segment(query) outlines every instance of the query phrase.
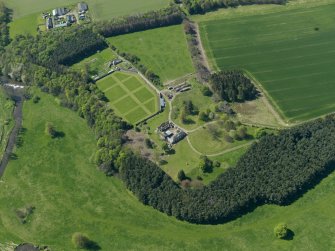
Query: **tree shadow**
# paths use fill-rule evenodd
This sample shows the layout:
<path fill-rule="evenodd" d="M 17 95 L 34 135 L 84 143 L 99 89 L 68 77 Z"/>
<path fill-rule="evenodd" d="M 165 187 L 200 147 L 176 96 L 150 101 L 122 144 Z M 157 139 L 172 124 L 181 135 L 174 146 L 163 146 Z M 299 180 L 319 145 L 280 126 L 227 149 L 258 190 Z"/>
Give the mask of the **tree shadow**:
<path fill-rule="evenodd" d="M 293 239 L 295 235 L 295 234 L 291 229 L 287 229 L 287 234 L 285 238 L 282 239 L 287 240 L 293 240 Z"/>
<path fill-rule="evenodd" d="M 64 138 L 65 137 L 65 133 L 61 131 L 56 131 L 58 132 L 55 132 L 54 138 Z"/>
<path fill-rule="evenodd" d="M 101 250 L 101 248 L 98 244 L 97 242 L 90 240 L 87 244 L 86 249 L 89 250 L 94 251 Z"/>

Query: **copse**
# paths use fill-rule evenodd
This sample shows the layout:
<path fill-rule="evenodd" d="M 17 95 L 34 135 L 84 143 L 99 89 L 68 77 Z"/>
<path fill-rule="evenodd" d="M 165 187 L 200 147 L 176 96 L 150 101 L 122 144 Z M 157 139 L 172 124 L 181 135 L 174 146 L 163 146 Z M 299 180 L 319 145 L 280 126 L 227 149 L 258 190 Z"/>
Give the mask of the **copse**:
<path fill-rule="evenodd" d="M 240 71 L 236 70 L 232 70 L 230 71 L 222 71 L 212 74 L 210 80 L 210 85 L 212 89 L 214 94 L 215 94 L 221 99 L 232 102 L 242 102 L 247 100 L 251 100 L 256 98 L 258 94 L 257 90 L 250 80 Z"/>
<path fill-rule="evenodd" d="M 160 168 L 150 161 L 134 155 L 128 155 L 121 164 L 121 177 L 127 186 L 142 202 L 179 219 L 195 223 L 209 224 L 225 222 L 233 219 L 246 213 L 260 205 L 269 204 L 287 205 L 296 199 L 334 170 L 335 166 L 335 114 L 324 118 L 283 131 L 276 135 L 264 136 L 247 151 L 238 162 L 235 168 L 230 168 L 209 185 L 199 189 L 182 189 L 166 174 Z"/>
<path fill-rule="evenodd" d="M 9 27 L 8 24 L 10 23 L 11 19 L 11 10 L 6 7 L 2 1 L 0 1 L 0 51 L 2 50 L 4 46 L 8 45 L 10 41 L 9 31 Z"/>

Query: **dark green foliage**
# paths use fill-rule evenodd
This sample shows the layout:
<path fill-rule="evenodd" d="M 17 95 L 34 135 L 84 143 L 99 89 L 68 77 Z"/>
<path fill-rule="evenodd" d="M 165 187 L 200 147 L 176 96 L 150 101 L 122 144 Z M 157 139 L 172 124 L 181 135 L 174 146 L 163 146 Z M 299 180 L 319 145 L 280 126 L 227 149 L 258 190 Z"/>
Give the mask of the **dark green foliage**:
<path fill-rule="evenodd" d="M 286 0 L 182 0 L 183 4 L 190 14 L 203 14 L 207 12 L 217 10 L 215 9 L 221 8 L 236 7 L 240 5 L 264 4 L 284 4 L 288 1 Z"/>
<path fill-rule="evenodd" d="M 25 36 L 16 37 L 6 49 L 5 53 L 1 54 L 0 66 L 6 75 L 10 74 L 14 79 L 18 80 L 27 85 L 34 84 L 41 88 L 42 91 L 50 93 L 58 97 L 60 104 L 78 112 L 79 116 L 85 118 L 88 124 L 95 133 L 97 141 L 98 149 L 93 158 L 102 171 L 109 175 L 113 174 L 117 171 L 119 162 L 123 156 L 123 151 L 121 151 L 121 147 L 124 140 L 124 131 L 131 127 L 120 118 L 115 115 L 113 110 L 109 107 L 103 94 L 93 83 L 88 82 L 88 79 L 76 72 L 72 72 L 63 66 L 56 65 L 54 68 L 44 65 L 48 60 L 47 54 L 55 52 L 55 48 L 51 47 L 56 44 L 50 40 L 51 48 L 45 45 L 46 41 L 52 38 L 56 41 L 62 41 L 68 34 L 70 40 L 73 36 L 68 33 L 69 29 L 66 31 L 43 34 L 37 37 Z M 72 46 L 80 47 L 79 40 L 72 40 L 78 44 Z M 65 136 L 61 132 L 57 132 L 57 137 Z M 77 28 L 72 31 L 77 32 Z"/>
<path fill-rule="evenodd" d="M 177 176 L 179 181 L 182 181 L 186 179 L 187 177 L 184 171 L 182 170 L 179 171 Z"/>
<path fill-rule="evenodd" d="M 210 159 L 209 160 L 207 156 L 201 156 L 200 158 L 199 167 L 203 173 L 208 173 L 212 172 L 213 168 L 213 163 Z"/>
<path fill-rule="evenodd" d="M 212 96 L 212 94 L 213 94 L 208 86 L 204 85 L 201 89 L 202 94 L 205 96 Z"/>
<path fill-rule="evenodd" d="M 145 142 L 146 147 L 152 149 L 153 148 L 153 144 L 151 140 L 148 138 L 147 139 L 146 137 Z"/>
<path fill-rule="evenodd" d="M 127 156 L 122 163 L 121 176 L 128 188 L 136 194 L 141 201 L 161 211 L 180 219 L 198 223 L 215 223 L 227 221 L 253 210 L 256 206 L 271 203 L 281 205 L 287 205 L 299 197 L 335 169 L 335 115 L 324 118 L 283 131 L 277 136 L 273 135 L 262 137 L 258 143 L 254 144 L 238 162 L 235 168 L 231 168 L 226 171 L 216 180 L 209 185 L 199 189 L 180 189 L 173 180 L 154 164 L 149 161 L 133 155 Z"/>
<path fill-rule="evenodd" d="M 40 100 L 40 97 L 36 95 L 33 97 L 33 103 L 37 104 Z"/>
<path fill-rule="evenodd" d="M 140 31 L 161 27 L 172 25 L 179 24 L 183 21 L 184 15 L 180 8 L 176 6 L 170 6 L 170 7 L 156 11 L 151 11 L 143 14 L 139 14 L 116 19 L 113 19 L 109 21 L 102 21 L 95 24 L 94 27 L 96 31 L 105 37 L 108 37 Z"/>
<path fill-rule="evenodd" d="M 183 108 L 184 110 L 186 115 L 195 115 L 199 113 L 197 112 L 199 112 L 197 107 L 195 106 L 191 100 L 187 100 L 183 102 Z"/>
<path fill-rule="evenodd" d="M 255 87 L 248 78 L 244 76 L 244 74 L 240 71 L 234 70 L 232 71 L 222 71 L 215 73 L 211 75 L 210 84 L 213 91 L 218 97 L 224 100 L 232 102 L 242 102 L 246 100 L 251 100 L 256 98 L 258 93 Z"/>
<path fill-rule="evenodd" d="M 0 51 L 7 45 L 9 44 L 10 40 L 9 32 L 9 28 L 8 24 L 10 23 L 11 19 L 11 13 L 12 11 L 5 6 L 3 2 L 0 2 Z"/>

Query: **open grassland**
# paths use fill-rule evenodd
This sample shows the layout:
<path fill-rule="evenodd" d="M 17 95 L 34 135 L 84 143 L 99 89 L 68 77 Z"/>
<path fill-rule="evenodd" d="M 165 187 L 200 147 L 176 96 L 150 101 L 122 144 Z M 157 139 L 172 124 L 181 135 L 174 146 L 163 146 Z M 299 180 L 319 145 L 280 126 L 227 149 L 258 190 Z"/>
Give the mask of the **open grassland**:
<path fill-rule="evenodd" d="M 159 75 L 162 81 L 164 82 L 175 79 L 182 76 L 193 72 L 194 70 L 189 52 L 188 51 L 185 34 L 184 34 L 182 25 L 176 25 L 174 26 L 160 28 L 114 37 L 108 39 L 109 42 L 123 52 L 127 52 L 137 56 L 141 59 L 141 63 L 158 75 Z"/>
<path fill-rule="evenodd" d="M 257 129 L 253 127 L 245 127 L 247 130 L 247 135 L 246 139 L 240 140 L 234 140 L 230 143 L 225 140 L 225 136 L 231 135 L 222 126 L 220 122 L 216 122 L 211 124 L 206 125 L 195 131 L 189 134 L 189 138 L 191 143 L 196 150 L 200 152 L 204 155 L 208 155 L 220 153 L 230 149 L 247 143 L 254 139 L 254 135 Z M 214 128 L 216 132 L 214 136 L 211 132 L 210 127 Z"/>
<path fill-rule="evenodd" d="M 13 101 L 7 98 L 1 86 L 0 89 L 0 161 L 1 159 L 6 147 L 8 138 L 12 128 L 14 124 L 12 112 L 14 107 Z"/>
<path fill-rule="evenodd" d="M 24 106 L 24 120 L 23 125 L 26 129 L 23 145 L 15 151 L 17 159 L 11 160 L 5 174 L 0 183 L 0 227 L 1 243 L 13 243 L 29 242 L 48 245 L 54 250 L 73 250 L 71 239 L 72 233 L 78 231 L 86 233 L 100 245 L 102 251 L 127 250 L 257 250 L 331 250 L 335 247 L 334 242 L 335 230 L 333 224 L 335 217 L 335 174 L 331 175 L 293 204 L 286 207 L 268 205 L 260 207 L 253 212 L 227 224 L 212 226 L 194 225 L 178 221 L 141 204 L 123 185 L 117 178 L 104 177 L 89 160 L 96 147 L 94 137 L 84 121 L 73 112 L 59 106 L 53 97 L 39 92 L 41 100 L 37 105 L 28 100 Z M 286 222 L 295 235 L 292 241 L 279 240 L 274 237 L 272 228 L 280 222 Z M 28 205 L 36 206 L 36 209 L 25 224 L 20 223 L 15 213 L 17 209 Z M 66 136 L 52 140 L 45 135 L 44 128 L 46 122 L 51 122 Z"/>
<path fill-rule="evenodd" d="M 111 107 L 115 110 L 117 114 L 133 124 L 137 123 L 153 114 L 159 110 L 158 97 L 155 91 L 150 88 L 138 75 L 117 72 L 102 79 L 97 82 L 97 86 L 103 91 L 110 102 Z"/>
<path fill-rule="evenodd" d="M 249 72 L 268 94 L 272 102 L 289 122 L 296 122 L 310 119 L 335 111 L 334 93 L 335 89 L 335 72 L 332 67 L 335 62 L 335 43 L 335 18 L 333 14 L 335 10 L 335 3 L 317 7 L 296 9 L 286 11 L 282 6 L 282 11 L 269 14 L 264 13 L 260 15 L 242 15 L 236 18 L 208 21 L 200 23 L 203 41 L 209 56 L 219 69 L 242 68 Z"/>
<path fill-rule="evenodd" d="M 142 1 L 132 0 L 116 0 L 112 1 L 106 0 L 88 0 L 84 1 L 89 5 L 90 10 L 95 20 L 106 20 L 110 19 L 114 17 L 137 13 L 161 8 L 167 6 L 169 2 L 168 0 L 146 0 Z M 41 0 L 2 0 L 9 7 L 14 10 L 14 17 L 15 19 L 23 17 L 28 15 L 37 13 L 52 9 L 58 7 L 63 7 L 75 4 L 81 1 L 77 0 L 55 0 L 51 1 Z"/>
<path fill-rule="evenodd" d="M 118 58 L 110 48 L 105 48 L 107 49 L 102 50 L 91 56 L 86 58 L 83 60 L 73 65 L 72 68 L 77 70 L 88 69 L 88 73 L 92 76 L 96 75 L 100 76 L 106 74 L 110 69 L 109 64 L 112 60 Z"/>

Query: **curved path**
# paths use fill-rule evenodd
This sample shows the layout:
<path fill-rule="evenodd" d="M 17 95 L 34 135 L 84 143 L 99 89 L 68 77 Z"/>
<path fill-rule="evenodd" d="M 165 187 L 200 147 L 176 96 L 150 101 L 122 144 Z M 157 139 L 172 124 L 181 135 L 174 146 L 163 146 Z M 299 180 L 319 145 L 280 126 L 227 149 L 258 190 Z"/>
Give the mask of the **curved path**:
<path fill-rule="evenodd" d="M 14 98 L 15 100 L 15 105 L 13 113 L 14 121 L 15 119 L 15 124 L 10 134 L 5 151 L 3 155 L 3 157 L 0 163 L 0 178 L 3 175 L 7 165 L 11 157 L 17 138 L 17 136 L 20 130 L 22 123 L 22 117 L 23 101 L 23 97 L 19 94 L 17 92 Z"/>

